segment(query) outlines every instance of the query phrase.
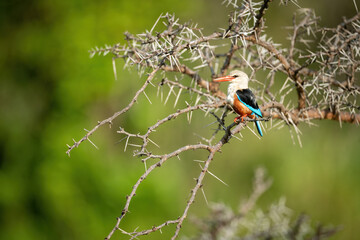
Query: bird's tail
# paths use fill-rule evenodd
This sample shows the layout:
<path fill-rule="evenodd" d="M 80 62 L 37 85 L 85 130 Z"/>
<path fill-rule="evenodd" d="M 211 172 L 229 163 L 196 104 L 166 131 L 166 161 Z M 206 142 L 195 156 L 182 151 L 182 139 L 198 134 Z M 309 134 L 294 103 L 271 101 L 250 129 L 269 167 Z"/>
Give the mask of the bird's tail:
<path fill-rule="evenodd" d="M 259 121 L 255 121 L 255 124 L 258 132 L 261 137 L 263 136 L 263 135 Z"/>

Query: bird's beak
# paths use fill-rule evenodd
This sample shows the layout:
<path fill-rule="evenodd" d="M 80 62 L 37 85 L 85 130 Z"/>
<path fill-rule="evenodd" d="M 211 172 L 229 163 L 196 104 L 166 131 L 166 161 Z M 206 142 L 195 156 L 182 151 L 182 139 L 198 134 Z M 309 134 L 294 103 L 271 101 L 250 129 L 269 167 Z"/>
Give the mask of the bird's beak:
<path fill-rule="evenodd" d="M 220 82 L 231 81 L 235 78 L 231 76 L 225 76 L 223 77 L 217 78 L 212 81 L 216 82 Z"/>

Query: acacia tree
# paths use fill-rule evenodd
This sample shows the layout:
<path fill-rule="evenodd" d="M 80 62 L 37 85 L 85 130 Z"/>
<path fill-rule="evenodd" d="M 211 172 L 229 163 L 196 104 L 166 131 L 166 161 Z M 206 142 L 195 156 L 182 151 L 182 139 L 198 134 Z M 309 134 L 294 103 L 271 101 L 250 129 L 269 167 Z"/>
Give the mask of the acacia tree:
<path fill-rule="evenodd" d="M 112 231 L 108 235 L 106 239 L 110 239 L 116 231 L 129 235 L 131 239 L 157 231 L 169 225 L 176 225 L 172 239 L 177 238 L 184 221 L 187 217 L 191 206 L 202 187 L 204 177 L 209 173 L 209 167 L 217 152 L 233 138 L 240 138 L 239 133 L 244 130 L 251 119 L 226 125 L 225 121 L 232 110 L 225 100 L 226 95 L 212 79 L 226 74 L 233 69 L 246 69 L 250 74 L 250 79 L 254 79 L 258 72 L 266 73 L 266 78 L 261 81 L 254 80 L 256 94 L 264 117 L 260 120 L 267 129 L 282 125 L 289 125 L 289 130 L 301 146 L 299 124 L 312 124 L 314 119 L 322 119 L 358 124 L 360 120 L 358 101 L 359 97 L 359 86 L 360 52 L 359 48 L 360 14 L 344 20 L 333 28 L 321 27 L 313 10 L 300 8 L 294 15 L 292 25 L 287 27 L 289 34 L 289 45 L 284 47 L 274 42 L 266 33 L 264 16 L 270 6 L 271 0 L 226 0 L 222 3 L 233 9 L 228 22 L 223 29 L 217 30 L 208 35 L 204 35 L 201 28 L 191 22 L 183 23 L 172 14 L 161 14 L 150 30 L 139 34 L 125 33 L 126 45 L 118 44 L 90 50 L 90 56 L 112 54 L 113 70 L 116 78 L 117 74 L 116 61 L 123 60 L 127 68 L 136 68 L 140 75 L 145 74 L 147 79 L 130 100 L 128 105 L 108 118 L 101 121 L 81 139 L 68 146 L 67 155 L 84 141 L 90 141 L 89 137 L 102 126 L 112 124 L 113 120 L 127 113 L 138 100 L 139 96 L 146 93 L 150 86 L 156 86 L 164 104 L 168 101 L 170 95 L 176 95 L 175 105 L 184 95 L 189 95 L 192 100 L 185 108 L 177 110 L 153 124 L 143 133 L 132 133 L 121 127 L 117 132 L 125 136 L 125 149 L 131 140 L 136 139 L 141 142 L 133 155 L 139 157 L 145 165 L 145 170 L 134 185 Z M 180 217 L 170 220 L 146 230 L 129 232 L 122 229 L 120 225 L 127 215 L 130 205 L 140 185 L 155 169 L 184 152 L 191 150 L 208 150 L 208 158 L 201 164 L 201 169 L 186 205 Z M 205 115 L 214 119 L 218 126 L 210 138 L 201 137 L 204 143 L 186 144 L 174 151 L 158 154 L 154 146 L 158 145 L 150 138 L 159 127 L 182 115 L 187 115 L 189 120 L 195 111 L 203 111 Z M 243 216 L 253 207 L 255 200 L 269 187 L 269 182 L 263 179 L 263 174 L 256 174 L 254 192 L 238 214 L 234 214 L 225 221 L 218 222 L 217 228 L 207 229 L 215 239 L 220 229 Z M 291 230 L 294 238 L 299 234 L 297 230 L 304 220 L 301 216 Z M 318 229 L 316 233 L 320 237 L 329 235 L 332 231 L 325 232 Z M 282 0 L 281 4 L 286 4 L 290 1 Z"/>

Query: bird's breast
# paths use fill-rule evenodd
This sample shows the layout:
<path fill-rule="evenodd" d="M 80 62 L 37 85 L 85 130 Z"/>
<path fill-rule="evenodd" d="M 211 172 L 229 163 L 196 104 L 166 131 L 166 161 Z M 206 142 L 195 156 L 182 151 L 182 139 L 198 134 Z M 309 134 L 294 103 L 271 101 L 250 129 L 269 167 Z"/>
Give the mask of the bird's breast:
<path fill-rule="evenodd" d="M 230 84 L 228 88 L 227 101 L 229 104 L 233 105 L 234 103 L 234 93 L 236 96 L 236 90 L 237 90 L 236 86 L 235 86 L 232 84 Z"/>
<path fill-rule="evenodd" d="M 234 96 L 229 94 L 227 96 L 227 102 L 232 105 L 234 104 Z"/>

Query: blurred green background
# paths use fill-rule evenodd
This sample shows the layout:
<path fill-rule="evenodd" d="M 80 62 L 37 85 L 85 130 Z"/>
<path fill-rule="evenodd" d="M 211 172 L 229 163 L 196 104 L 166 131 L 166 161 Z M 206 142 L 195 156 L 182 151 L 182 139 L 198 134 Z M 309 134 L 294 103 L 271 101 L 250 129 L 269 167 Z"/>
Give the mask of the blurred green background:
<path fill-rule="evenodd" d="M 84 128 L 90 129 L 100 120 L 104 119 L 128 104 L 130 98 L 141 83 L 136 73 L 123 70 L 120 61 L 118 67 L 118 82 L 113 79 L 111 57 L 97 57 L 90 59 L 87 51 L 93 47 L 123 42 L 123 31 L 138 33 L 150 28 L 161 13 L 174 12 L 184 22 L 191 19 L 208 33 L 227 24 L 227 15 L 230 10 L 215 0 L 194 0 L 172 1 L 168 0 L 68 1 L 53 0 L 23 1 L 14 0 L 0 2 L 0 188 L 0 239 L 103 239 L 113 227 L 117 217 L 121 212 L 127 195 L 144 168 L 139 159 L 132 157 L 132 147 L 124 154 L 124 142 L 118 142 L 123 137 L 116 134 L 116 130 L 120 125 L 133 132 L 143 132 L 147 127 L 173 110 L 174 98 L 165 108 L 156 97 L 156 90 L 147 93 L 153 99 L 153 105 L 148 105 L 145 96 L 138 100 L 147 107 L 142 113 L 138 106 L 115 122 L 112 129 L 105 127 L 99 130 L 91 139 L 101 148 L 97 150 L 87 141 L 73 151 L 70 159 L 65 153 L 67 144 L 72 144 L 72 138 L 79 139 L 85 134 Z M 209 169 L 229 185 L 225 186 L 210 176 L 206 177 L 204 189 L 208 200 L 212 202 L 223 202 L 235 208 L 251 191 L 253 171 L 258 166 L 265 166 L 274 181 L 273 185 L 258 203 L 263 210 L 282 196 L 286 197 L 288 206 L 297 214 L 303 212 L 311 216 L 315 224 L 319 222 L 330 225 L 341 225 L 344 229 L 333 239 L 356 239 L 360 234 L 360 134 L 357 126 L 326 121 L 317 121 L 318 127 L 301 126 L 303 147 L 292 143 L 288 129 L 267 132 L 261 141 L 247 131 L 245 140 L 241 142 L 234 140 L 223 148 L 223 153 L 218 155 Z M 206 152 L 182 154 L 180 162 L 176 159 L 169 160 L 162 168 L 156 170 L 140 187 L 122 227 L 130 231 L 138 227 L 145 229 L 169 219 L 175 219 L 181 214 L 194 183 L 193 178 L 199 175 L 199 166 L 193 159 L 206 159 Z M 211 132 L 211 127 L 206 128 L 200 127 L 213 120 L 195 114 L 192 124 L 184 124 L 184 118 L 176 119 L 174 125 L 165 126 L 158 137 L 162 147 L 159 152 L 169 151 L 187 142 L 194 143 L 198 140 L 192 133 Z M 306 0 L 298 2 L 302 7 L 315 8 L 323 26 L 335 26 L 344 16 L 351 17 L 356 13 L 353 1 Z M 290 3 L 288 7 L 280 6 L 274 1 L 267 14 L 268 34 L 277 42 L 286 44 L 286 32 L 282 26 L 290 25 L 292 13 L 298 8 Z M 201 193 L 191 209 L 191 215 L 204 216 L 209 212 Z M 171 227 L 162 234 L 156 232 L 150 239 L 166 239 L 174 232 Z M 195 233 L 188 220 L 182 230 L 183 236 Z M 125 239 L 118 232 L 113 239 Z"/>

